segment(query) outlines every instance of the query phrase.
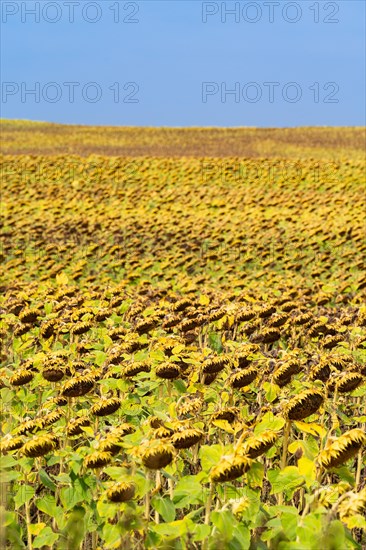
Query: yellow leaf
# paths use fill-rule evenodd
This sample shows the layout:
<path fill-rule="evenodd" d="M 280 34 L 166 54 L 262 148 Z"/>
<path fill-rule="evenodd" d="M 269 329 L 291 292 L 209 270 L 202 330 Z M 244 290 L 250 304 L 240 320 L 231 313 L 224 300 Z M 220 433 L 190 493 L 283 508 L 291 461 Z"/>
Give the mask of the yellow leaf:
<path fill-rule="evenodd" d="M 222 391 L 221 396 L 222 403 L 226 403 L 229 399 L 229 393 L 227 392 L 223 392 Z"/>
<path fill-rule="evenodd" d="M 29 526 L 29 530 L 31 534 L 36 536 L 37 535 L 46 527 L 46 524 L 41 522 L 41 523 L 30 524 Z"/>
<path fill-rule="evenodd" d="M 357 528 L 361 529 L 366 530 L 366 519 L 360 514 L 355 514 L 354 516 L 348 517 L 342 517 L 342 521 L 346 524 L 349 529 Z"/>
<path fill-rule="evenodd" d="M 174 418 L 176 415 L 176 402 L 175 404 L 174 402 L 169 405 L 169 414 L 171 418 Z"/>
<path fill-rule="evenodd" d="M 314 461 L 313 461 L 308 458 L 304 456 L 302 456 L 298 461 L 298 465 L 299 473 L 304 476 L 313 480 L 317 479 L 316 478 L 316 472 L 315 465 Z"/>
<path fill-rule="evenodd" d="M 231 427 L 230 423 L 226 420 L 216 420 L 212 422 L 215 426 L 229 433 L 235 433 L 234 429 Z"/>
<path fill-rule="evenodd" d="M 208 305 L 210 302 L 210 300 L 208 296 L 202 294 L 199 299 L 199 304 L 202 305 Z"/>
<path fill-rule="evenodd" d="M 69 279 L 65 273 L 61 273 L 56 275 L 56 282 L 58 286 L 66 285 L 67 284 Z"/>
<path fill-rule="evenodd" d="M 323 437 L 326 435 L 326 431 L 321 425 L 314 423 L 308 423 L 300 421 L 296 421 L 295 423 L 294 421 L 295 426 L 301 431 L 313 435 Z"/>
<path fill-rule="evenodd" d="M 185 345 L 183 344 L 179 344 L 173 348 L 172 351 L 174 355 L 178 355 L 181 351 L 185 349 Z"/>
<path fill-rule="evenodd" d="M 293 442 L 288 446 L 288 451 L 293 454 L 297 452 L 300 448 L 303 452 L 304 450 L 304 446 L 302 441 L 298 440 Z"/>

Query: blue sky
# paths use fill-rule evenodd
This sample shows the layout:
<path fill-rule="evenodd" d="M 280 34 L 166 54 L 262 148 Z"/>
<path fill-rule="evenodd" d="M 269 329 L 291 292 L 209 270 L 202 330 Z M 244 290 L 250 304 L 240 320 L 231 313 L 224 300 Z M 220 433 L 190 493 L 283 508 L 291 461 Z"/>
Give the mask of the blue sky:
<path fill-rule="evenodd" d="M 305 126 L 360 126 L 365 124 L 365 2 L 356 0 L 326 1 L 220 1 L 202 2 L 198 0 L 147 1 L 101 0 L 13 1 L 1 0 L 2 53 L 1 64 L 1 117 L 79 124 L 146 126 L 256 126 L 260 127 Z"/>

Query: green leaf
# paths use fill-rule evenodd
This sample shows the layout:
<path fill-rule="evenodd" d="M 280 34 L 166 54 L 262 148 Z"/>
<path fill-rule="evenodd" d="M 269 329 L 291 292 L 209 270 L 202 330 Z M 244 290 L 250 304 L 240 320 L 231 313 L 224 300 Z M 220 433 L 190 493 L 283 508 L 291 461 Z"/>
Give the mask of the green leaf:
<path fill-rule="evenodd" d="M 84 497 L 80 491 L 76 490 L 74 486 L 68 486 L 70 487 L 65 487 L 61 489 L 60 494 L 60 498 L 62 505 L 65 509 L 67 511 L 73 508 L 78 503 L 83 501 Z"/>
<path fill-rule="evenodd" d="M 151 529 L 156 533 L 164 537 L 165 541 L 173 540 L 179 538 L 183 538 L 189 530 L 193 533 L 195 528 L 195 524 L 192 521 L 185 519 L 162 524 L 153 525 Z"/>
<path fill-rule="evenodd" d="M 45 487 L 49 488 L 50 490 L 55 491 L 56 489 L 56 484 L 53 482 L 44 469 L 41 469 L 39 472 L 39 476 L 41 481 Z"/>
<path fill-rule="evenodd" d="M 94 358 L 95 363 L 99 366 L 102 366 L 104 363 L 106 359 L 107 355 L 105 352 L 96 350 L 94 352 L 95 360 Z"/>
<path fill-rule="evenodd" d="M 3 455 L 5 456 L 1 456 L 0 463 L 2 469 L 8 468 L 12 468 L 16 466 L 17 465 L 17 461 L 10 455 Z"/>
<path fill-rule="evenodd" d="M 195 527 L 193 534 L 193 541 L 198 542 L 202 541 L 208 537 L 211 531 L 211 527 L 209 525 L 197 524 Z"/>
<path fill-rule="evenodd" d="M 261 487 L 264 475 L 264 466 L 262 463 L 258 462 L 254 462 L 247 473 L 248 484 L 252 487 Z"/>
<path fill-rule="evenodd" d="M 182 394 L 186 393 L 187 390 L 186 385 L 183 380 L 176 380 L 172 382 L 174 383 L 173 384 L 176 389 L 177 389 L 178 393 Z"/>
<path fill-rule="evenodd" d="M 238 524 L 235 528 L 233 532 L 234 539 L 235 539 L 239 542 L 240 546 L 239 546 L 241 550 L 249 550 L 251 542 L 251 536 L 250 531 L 248 527 L 242 524 Z"/>
<path fill-rule="evenodd" d="M 208 346 L 215 351 L 219 353 L 221 353 L 223 349 L 220 332 L 218 333 L 210 332 L 208 338 Z"/>
<path fill-rule="evenodd" d="M 268 411 L 263 417 L 261 421 L 256 426 L 254 430 L 254 434 L 259 434 L 267 430 L 280 431 L 285 424 L 285 420 L 281 417 L 277 417 L 272 413 Z"/>
<path fill-rule="evenodd" d="M 174 496 L 173 501 L 175 505 L 175 508 L 184 508 L 203 502 L 204 494 L 204 489 L 200 481 L 205 474 L 202 473 L 195 476 L 189 475 L 181 478 L 176 485 L 174 492 Z"/>
<path fill-rule="evenodd" d="M 224 536 L 225 540 L 231 540 L 232 538 L 234 526 L 238 523 L 231 511 L 227 510 L 222 511 L 216 511 L 212 512 L 211 516 L 211 520 L 213 524 L 217 527 L 218 531 Z"/>
<path fill-rule="evenodd" d="M 46 497 L 39 499 L 38 498 L 35 502 L 36 507 L 42 512 L 50 516 L 55 517 L 56 517 L 58 512 L 55 497 L 52 495 L 47 495 Z"/>
<path fill-rule="evenodd" d="M 14 481 L 20 479 L 22 476 L 21 472 L 12 470 L 8 470 L 0 472 L 0 483 L 4 483 Z"/>
<path fill-rule="evenodd" d="M 201 462 L 202 470 L 205 472 L 209 472 L 213 466 L 215 466 L 220 460 L 225 451 L 225 447 L 222 445 L 216 444 L 214 445 L 203 445 L 200 449 L 199 453 L 199 457 Z"/>
<path fill-rule="evenodd" d="M 294 466 L 289 466 L 281 470 L 268 470 L 267 475 L 272 487 L 271 494 L 274 494 L 293 489 L 303 484 L 304 478 L 300 476 L 298 468 Z"/>
<path fill-rule="evenodd" d="M 290 513 L 283 513 L 281 516 L 281 523 L 283 531 L 286 535 L 289 540 L 293 540 L 296 539 L 296 532 L 299 521 L 299 518 L 297 512 L 296 514 Z"/>
<path fill-rule="evenodd" d="M 18 509 L 18 508 L 31 500 L 35 493 L 35 489 L 33 486 L 29 485 L 21 485 L 18 490 L 14 498 L 15 508 Z"/>
<path fill-rule="evenodd" d="M 51 527 L 46 526 L 41 532 L 34 540 L 33 543 L 33 547 L 36 548 L 42 548 L 43 546 L 47 546 L 52 547 L 59 538 L 59 535 L 58 535 L 52 531 Z"/>
<path fill-rule="evenodd" d="M 175 520 L 175 515 L 176 515 L 174 503 L 168 498 L 154 497 L 151 502 L 154 509 L 161 515 L 165 522 L 169 523 Z"/>
<path fill-rule="evenodd" d="M 264 381 L 263 388 L 265 392 L 266 390 L 266 398 L 268 402 L 273 402 L 281 392 L 281 388 L 277 385 L 273 383 L 265 382 Z"/>
<path fill-rule="evenodd" d="M 114 549 L 120 548 L 121 540 L 121 534 L 118 525 L 111 525 L 108 523 L 106 523 L 103 528 L 103 534 L 104 544 L 105 544 L 104 548 L 109 549 Z"/>

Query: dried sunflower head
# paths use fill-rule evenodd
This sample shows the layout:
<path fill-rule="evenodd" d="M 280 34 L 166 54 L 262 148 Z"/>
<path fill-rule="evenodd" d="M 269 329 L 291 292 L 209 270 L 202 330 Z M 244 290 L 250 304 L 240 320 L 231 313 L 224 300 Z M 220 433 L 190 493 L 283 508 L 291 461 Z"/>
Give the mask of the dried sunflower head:
<path fill-rule="evenodd" d="M 42 418 L 40 419 L 42 423 L 42 427 L 48 426 L 53 424 L 57 422 L 63 415 L 62 411 L 60 409 L 49 413 Z"/>
<path fill-rule="evenodd" d="M 361 385 L 364 381 L 364 378 L 361 373 L 351 372 L 346 374 L 338 381 L 336 385 L 340 393 L 344 393 L 352 391 Z"/>
<path fill-rule="evenodd" d="M 291 379 L 292 375 L 299 373 L 301 369 L 301 365 L 299 361 L 293 360 L 289 360 L 291 361 L 286 362 L 277 368 L 273 376 L 273 380 L 278 386 L 282 387 L 286 385 Z"/>
<path fill-rule="evenodd" d="M 40 329 L 40 333 L 41 337 L 47 339 L 54 335 L 56 333 L 57 329 L 58 323 L 57 319 L 51 319 L 47 321 L 46 321 L 41 325 Z"/>
<path fill-rule="evenodd" d="M 29 420 L 20 424 L 17 428 L 16 431 L 17 435 L 25 435 L 29 433 L 33 433 L 41 429 L 42 425 L 39 419 L 35 419 L 33 420 Z"/>
<path fill-rule="evenodd" d="M 278 438 L 278 434 L 276 432 L 268 430 L 261 433 L 257 435 L 253 435 L 248 438 L 243 444 L 239 451 L 241 455 L 242 453 L 252 459 L 256 458 L 266 452 L 274 445 Z"/>
<path fill-rule="evenodd" d="M 91 414 L 98 416 L 106 416 L 114 413 L 120 408 L 121 404 L 121 400 L 117 397 L 113 397 L 109 399 L 102 399 L 91 408 Z"/>
<path fill-rule="evenodd" d="M 95 451 L 84 459 L 84 467 L 92 469 L 98 469 L 103 467 L 107 465 L 112 461 L 113 455 L 109 452 Z"/>
<path fill-rule="evenodd" d="M 34 378 L 34 373 L 27 369 L 18 369 L 18 371 L 12 376 L 11 376 L 9 381 L 11 385 L 15 386 L 19 386 L 24 385 L 28 383 Z"/>
<path fill-rule="evenodd" d="M 67 432 L 69 436 L 73 436 L 80 435 L 83 433 L 82 427 L 87 427 L 91 425 L 91 420 L 86 416 L 82 416 L 71 420 L 70 421 L 67 426 Z"/>
<path fill-rule="evenodd" d="M 88 321 L 80 321 L 73 324 L 70 331 L 72 334 L 79 335 L 84 334 L 89 331 L 92 327 L 92 323 Z"/>
<path fill-rule="evenodd" d="M 252 341 L 255 343 L 262 343 L 266 344 L 273 343 L 280 339 L 281 335 L 280 331 L 275 328 L 267 327 L 266 327 L 256 334 L 252 336 Z"/>
<path fill-rule="evenodd" d="M 178 432 L 173 435 L 171 439 L 173 446 L 177 449 L 183 449 L 191 447 L 197 443 L 203 438 L 204 434 L 200 430 L 188 428 Z"/>
<path fill-rule="evenodd" d="M 23 446 L 24 442 L 23 438 L 19 436 L 15 436 L 17 437 L 12 437 L 7 439 L 3 438 L 0 444 L 0 450 L 1 454 L 5 454 L 5 453 L 17 450 Z"/>
<path fill-rule="evenodd" d="M 357 514 L 364 514 L 366 510 L 366 486 L 357 493 L 352 493 L 349 498 L 340 503 L 338 510 L 340 518 L 343 521 L 348 520 L 346 519 L 351 518 Z"/>
<path fill-rule="evenodd" d="M 247 386 L 253 382 L 256 378 L 258 373 L 258 367 L 253 365 L 254 366 L 239 371 L 233 374 L 230 378 L 230 385 L 234 388 L 241 388 Z"/>
<path fill-rule="evenodd" d="M 58 440 L 55 436 L 49 435 L 44 435 L 36 437 L 24 444 L 21 450 L 27 457 L 36 457 L 43 456 L 54 450 L 58 447 Z"/>
<path fill-rule="evenodd" d="M 106 452 L 110 453 L 114 456 L 120 452 L 121 448 L 121 436 L 115 435 L 109 435 L 108 437 L 100 442 L 98 450 L 102 452 Z"/>
<path fill-rule="evenodd" d="M 157 376 L 160 378 L 167 379 L 173 379 L 178 378 L 180 374 L 180 370 L 177 364 L 173 362 L 164 362 L 156 367 L 155 371 Z"/>
<path fill-rule="evenodd" d="M 170 437 L 171 437 L 174 432 L 169 428 L 167 428 L 163 426 L 161 426 L 154 431 L 154 437 L 160 439 L 166 439 Z"/>
<path fill-rule="evenodd" d="M 126 378 L 132 377 L 140 373 L 141 372 L 146 372 L 146 373 L 150 372 L 151 368 L 151 367 L 148 361 L 143 361 L 139 362 L 134 362 L 125 366 L 122 371 L 123 376 L 128 377 Z"/>
<path fill-rule="evenodd" d="M 213 374 L 222 371 L 226 366 L 230 365 L 231 361 L 231 357 L 227 355 L 223 355 L 215 357 L 206 359 L 203 364 L 202 371 L 205 374 Z"/>
<path fill-rule="evenodd" d="M 37 309 L 33 309 L 26 307 L 19 315 L 19 320 L 23 323 L 28 324 L 28 323 L 32 324 L 36 322 L 40 313 L 41 312 Z"/>
<path fill-rule="evenodd" d="M 221 420 L 226 420 L 230 423 L 234 422 L 237 418 L 239 413 L 239 409 L 235 407 L 231 407 L 231 408 L 224 409 L 213 414 L 212 417 L 212 421 Z"/>
<path fill-rule="evenodd" d="M 111 435 L 116 436 L 123 437 L 130 434 L 135 433 L 136 429 L 133 425 L 126 423 L 122 423 L 117 426 L 111 431 Z"/>
<path fill-rule="evenodd" d="M 286 405 L 284 409 L 285 415 L 291 420 L 301 420 L 315 413 L 319 408 L 322 404 L 324 400 L 324 395 L 319 391 L 314 389 L 308 389 L 310 390 L 305 390 L 295 397 L 290 400 Z"/>
<path fill-rule="evenodd" d="M 211 472 L 210 477 L 213 482 L 222 482 L 231 481 L 236 479 L 244 474 L 250 467 L 252 462 L 250 458 L 243 456 L 239 456 L 234 454 L 232 455 L 224 456 L 218 464 L 213 468 Z"/>
<path fill-rule="evenodd" d="M 174 447 L 170 444 L 159 441 L 158 443 L 153 443 L 151 447 L 144 451 L 142 455 L 142 461 L 145 467 L 155 470 L 163 468 L 172 462 L 174 455 Z"/>
<path fill-rule="evenodd" d="M 119 482 L 114 485 L 108 489 L 106 494 L 108 499 L 112 502 L 117 503 L 125 502 L 130 500 L 134 498 L 135 492 L 135 486 L 133 483 Z"/>
<path fill-rule="evenodd" d="M 310 380 L 321 380 L 322 382 L 326 382 L 329 378 L 331 374 L 331 366 L 326 362 L 321 361 L 320 363 L 312 367 L 312 368 L 309 375 Z"/>
<path fill-rule="evenodd" d="M 183 402 L 178 406 L 177 407 L 177 411 L 178 415 L 183 416 L 189 414 L 190 414 L 194 415 L 200 411 L 203 405 L 203 402 L 201 398 L 194 398 L 192 399 L 188 399 Z"/>
<path fill-rule="evenodd" d="M 50 361 L 49 364 L 45 363 L 42 373 L 42 375 L 44 379 L 51 382 L 55 382 L 60 381 L 63 377 L 65 373 L 65 371 L 61 361 L 57 362 L 58 361 Z"/>
<path fill-rule="evenodd" d="M 366 444 L 366 436 L 363 430 L 356 428 L 345 433 L 333 441 L 322 451 L 318 454 L 318 461 L 320 465 L 326 468 L 331 468 L 339 466 L 357 454 L 360 449 Z"/>
<path fill-rule="evenodd" d="M 80 375 L 82 376 L 75 377 L 69 380 L 65 383 L 61 389 L 61 395 L 67 397 L 76 397 L 84 395 L 89 392 L 93 388 L 95 380 L 93 376 L 89 375 Z"/>

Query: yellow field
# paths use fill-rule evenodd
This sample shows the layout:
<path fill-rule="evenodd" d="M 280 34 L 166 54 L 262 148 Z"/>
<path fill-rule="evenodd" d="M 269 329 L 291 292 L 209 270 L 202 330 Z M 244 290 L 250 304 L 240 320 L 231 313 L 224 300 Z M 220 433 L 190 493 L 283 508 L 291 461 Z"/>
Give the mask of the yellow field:
<path fill-rule="evenodd" d="M 6 529 L 0 547 L 83 550 L 118 548 L 336 550 L 365 548 L 365 409 L 366 319 L 365 234 L 363 128 L 258 129 L 157 129 L 73 127 L 21 121 L 3 121 L 1 168 L 2 194 L 2 261 L 4 268 L 1 300 L 3 349 L 1 367 L 3 503 Z"/>

